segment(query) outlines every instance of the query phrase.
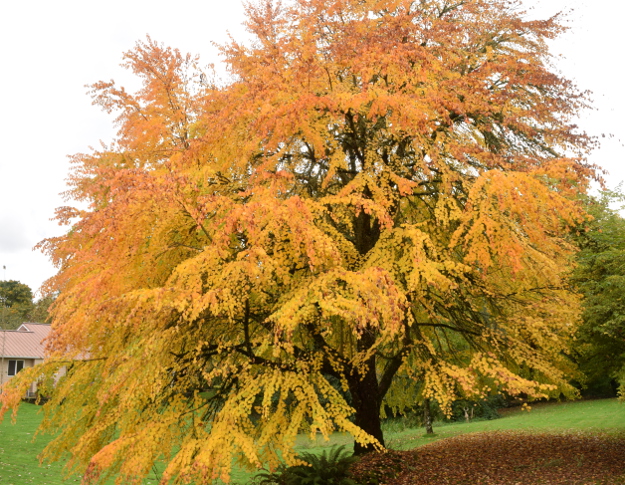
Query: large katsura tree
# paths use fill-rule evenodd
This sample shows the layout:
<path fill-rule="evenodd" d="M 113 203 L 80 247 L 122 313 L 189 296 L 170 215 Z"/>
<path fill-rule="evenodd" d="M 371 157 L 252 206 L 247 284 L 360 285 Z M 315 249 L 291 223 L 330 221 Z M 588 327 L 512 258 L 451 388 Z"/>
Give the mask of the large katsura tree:
<path fill-rule="evenodd" d="M 53 328 L 46 365 L 23 372 L 3 389 L 2 403 L 15 407 L 28 380 L 52 375 L 63 366 L 68 372 L 49 392 L 44 428 L 59 433 L 45 453 L 52 460 L 70 451 L 71 463 L 96 482 L 117 473 L 124 484 L 147 475 L 155 460 L 169 463 L 163 478 L 204 483 L 228 474 L 234 457 L 251 466 L 295 460 L 292 449 L 298 432 L 327 435 L 337 429 L 354 435 L 356 454 L 384 446 L 379 416 L 386 410 L 402 411 L 423 398 L 435 398 L 446 410 L 457 397 L 476 399 L 498 391 L 528 399 L 573 392 L 566 382 L 572 370 L 564 356 L 579 319 L 579 298 L 568 290 L 566 276 L 573 251 L 566 238 L 567 228 L 585 217 L 575 198 L 594 174 L 583 158 L 592 141 L 576 130 L 570 119 L 586 104 L 584 96 L 552 70 L 546 42 L 562 30 L 558 17 L 543 21 L 525 21 L 516 4 L 502 0 L 297 0 L 284 5 L 269 1 L 247 8 L 247 25 L 254 38 L 249 47 L 233 41 L 221 50 L 231 78 L 220 83 L 196 69 L 197 60 L 147 40 L 125 55 L 127 66 L 143 79 L 143 88 L 134 95 L 107 82 L 93 85 L 94 102 L 118 114 L 119 134 L 111 146 L 75 156 L 69 195 L 87 209 L 61 208 L 57 218 L 71 227 L 65 236 L 42 243 L 60 270 L 47 284 L 60 294 L 53 307 Z"/>

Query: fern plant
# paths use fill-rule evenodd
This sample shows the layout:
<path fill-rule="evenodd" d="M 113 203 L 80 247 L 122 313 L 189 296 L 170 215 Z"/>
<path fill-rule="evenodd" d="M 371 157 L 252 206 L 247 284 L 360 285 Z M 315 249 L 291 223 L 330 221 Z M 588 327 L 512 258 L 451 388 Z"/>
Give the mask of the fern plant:
<path fill-rule="evenodd" d="M 275 472 L 262 472 L 256 475 L 254 482 L 258 485 L 358 485 L 355 481 L 350 478 L 348 474 L 350 466 L 359 459 L 348 453 L 343 445 L 339 447 L 333 446 L 330 450 L 326 450 L 320 455 L 309 453 L 303 453 L 297 457 L 308 465 L 297 465 L 288 467 L 282 464 Z"/>

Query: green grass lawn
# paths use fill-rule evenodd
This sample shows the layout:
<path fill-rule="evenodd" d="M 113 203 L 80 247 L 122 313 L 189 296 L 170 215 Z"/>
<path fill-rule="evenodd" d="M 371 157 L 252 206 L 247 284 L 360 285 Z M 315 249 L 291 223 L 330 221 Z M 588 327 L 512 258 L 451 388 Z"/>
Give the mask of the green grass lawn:
<path fill-rule="evenodd" d="M 433 441 L 468 433 L 505 430 L 544 431 L 580 431 L 592 433 L 625 433 L 625 405 L 614 399 L 544 404 L 535 405 L 530 413 L 517 409 L 505 410 L 502 418 L 489 421 L 476 421 L 468 423 L 435 423 L 435 437 L 424 437 L 424 429 L 404 429 L 400 422 L 389 423 L 385 425 L 385 437 L 388 447 L 396 449 L 411 449 Z M 63 480 L 63 464 L 56 463 L 40 465 L 37 457 L 50 439 L 46 436 L 38 437 L 33 443 L 33 436 L 42 416 L 38 412 L 40 407 L 30 404 L 24 404 L 20 407 L 17 422 L 14 426 L 8 416 L 0 426 L 0 485 L 55 485 L 80 483 L 80 477 L 74 476 Z M 304 436 L 300 437 L 297 444 L 297 449 L 315 453 L 335 444 L 343 444 L 351 447 L 353 442 L 348 435 L 336 433 L 328 442 L 320 438 L 313 442 Z M 233 475 L 233 483 L 247 484 L 252 475 L 242 470 L 236 470 Z M 158 482 L 154 477 L 144 483 L 154 485 Z"/>
<path fill-rule="evenodd" d="M 600 400 L 537 404 L 533 406 L 531 412 L 523 411 L 518 408 L 503 410 L 501 419 L 482 421 L 475 421 L 468 423 L 434 423 L 435 437 L 425 437 L 422 429 L 408 429 L 387 434 L 387 447 L 404 450 L 414 448 L 430 442 L 468 433 L 509 430 L 538 431 L 544 432 L 551 431 L 576 431 L 604 433 L 620 433 L 625 432 L 625 403 L 618 402 L 615 398 Z"/>
<path fill-rule="evenodd" d="M 63 482 L 62 464 L 57 463 L 40 465 L 37 456 L 49 441 L 49 437 L 40 437 L 33 442 L 33 437 L 42 418 L 38 412 L 40 408 L 36 405 L 24 403 L 20 407 L 16 424 L 12 424 L 11 418 L 8 414 L 0 425 L 0 485 L 24 485 L 28 484 L 43 485 L 50 485 L 80 483 L 80 478 L 74 476 Z"/>

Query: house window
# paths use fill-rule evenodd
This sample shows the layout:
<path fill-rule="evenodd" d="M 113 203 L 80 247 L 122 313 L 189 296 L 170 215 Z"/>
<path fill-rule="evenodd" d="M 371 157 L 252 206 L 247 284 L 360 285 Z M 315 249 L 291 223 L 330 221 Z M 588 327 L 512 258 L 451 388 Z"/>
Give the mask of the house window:
<path fill-rule="evenodd" d="M 23 369 L 24 365 L 24 361 L 22 360 L 9 360 L 8 363 L 8 376 L 14 376 Z"/>

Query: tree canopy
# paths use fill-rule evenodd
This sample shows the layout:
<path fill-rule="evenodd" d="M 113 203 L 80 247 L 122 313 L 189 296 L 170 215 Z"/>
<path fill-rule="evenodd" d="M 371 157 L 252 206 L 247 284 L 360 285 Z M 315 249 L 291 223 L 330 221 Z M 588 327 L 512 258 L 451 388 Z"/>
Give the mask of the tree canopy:
<path fill-rule="evenodd" d="M 27 285 L 18 281 L 12 280 L 0 281 L 0 329 L 13 329 L 18 328 L 23 322 L 47 322 L 49 319 L 48 311 L 50 306 L 56 298 L 56 294 L 52 293 L 35 300 L 33 294 L 32 289 Z"/>
<path fill-rule="evenodd" d="M 27 317 L 33 308 L 33 296 L 31 288 L 27 285 L 15 280 L 4 280 L 0 282 L 0 329 L 11 329 L 16 328 L 27 319 Z"/>
<path fill-rule="evenodd" d="M 538 21 L 525 21 L 516 3 L 503 0 L 384 0 L 297 0 L 287 4 L 269 1 L 247 6 L 247 26 L 254 39 L 249 46 L 233 40 L 221 50 L 231 77 L 222 83 L 198 68 L 198 59 L 147 39 L 125 55 L 126 66 L 143 80 L 143 88 L 134 95 L 108 81 L 93 85 L 94 102 L 118 116 L 119 135 L 110 146 L 75 156 L 69 196 L 88 205 L 88 209 L 60 208 L 57 219 L 70 225 L 67 235 L 41 243 L 60 270 L 47 284 L 60 294 L 54 306 L 48 361 L 41 367 L 24 371 L 3 388 L 3 411 L 16 404 L 29 380 L 69 365 L 67 375 L 48 391 L 45 428 L 59 433 L 45 453 L 53 459 L 71 451 L 71 463 L 96 482 L 116 473 L 125 484 L 142 479 L 158 459 L 168 463 L 164 478 L 180 482 L 228 477 L 233 457 L 250 466 L 296 460 L 292 450 L 298 432 L 327 435 L 337 429 L 353 434 L 358 454 L 384 445 L 379 413 L 413 406 L 418 392 L 447 408 L 459 397 L 478 399 L 498 391 L 528 399 L 576 392 L 567 382 L 572 369 L 565 356 L 579 322 L 579 297 L 569 290 L 567 280 L 574 247 L 567 238 L 568 228 L 586 217 L 577 197 L 595 173 L 583 158 L 593 142 L 570 122 L 587 101 L 572 83 L 552 71 L 546 42 L 563 30 L 559 17 Z"/>
<path fill-rule="evenodd" d="M 582 225 L 575 235 L 575 239 L 580 248 L 577 258 L 577 265 L 573 274 L 573 281 L 584 296 L 582 322 L 578 332 L 578 342 L 575 348 L 575 354 L 590 384 L 596 387 L 607 380 L 616 379 L 620 386 L 620 395 L 625 399 L 625 220 L 613 206 L 619 205 L 622 211 L 625 196 L 619 189 L 615 191 L 604 191 L 597 197 L 586 197 L 587 212 L 594 218 Z"/>

